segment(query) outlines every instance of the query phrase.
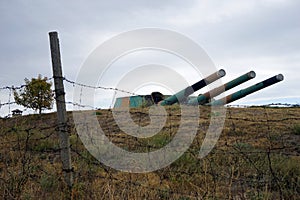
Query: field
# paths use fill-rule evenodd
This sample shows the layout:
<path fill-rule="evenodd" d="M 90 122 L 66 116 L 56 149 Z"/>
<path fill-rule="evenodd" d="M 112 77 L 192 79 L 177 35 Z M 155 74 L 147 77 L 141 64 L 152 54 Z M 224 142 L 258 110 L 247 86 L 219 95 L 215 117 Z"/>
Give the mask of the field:
<path fill-rule="evenodd" d="M 63 182 L 59 142 L 57 131 L 56 113 L 37 115 L 20 116 L 7 119 L 0 119 L 0 199 L 7 199 L 149 199 L 291 199 L 300 199 L 300 108 L 272 108 L 268 107 L 228 108 L 224 127 L 221 135 L 215 147 L 206 157 L 199 159 L 198 154 L 204 137 L 209 125 L 212 114 L 209 107 L 201 107 L 198 133 L 191 146 L 180 158 L 169 166 L 153 172 L 145 173 L 130 173 L 118 171 L 105 166 L 95 159 L 84 147 L 76 132 L 73 121 L 72 113 L 68 113 L 68 131 L 70 135 L 74 181 L 74 186 L 70 191 Z M 122 132 L 115 123 L 110 110 L 93 111 L 106 135 L 117 145 L 125 149 L 136 152 L 147 152 L 163 147 L 171 141 L 179 127 L 181 114 L 180 109 L 176 106 L 167 107 L 168 117 L 165 125 L 159 134 L 147 139 L 137 139 Z M 131 109 L 131 116 L 138 125 L 144 126 L 150 123 L 147 108 Z"/>

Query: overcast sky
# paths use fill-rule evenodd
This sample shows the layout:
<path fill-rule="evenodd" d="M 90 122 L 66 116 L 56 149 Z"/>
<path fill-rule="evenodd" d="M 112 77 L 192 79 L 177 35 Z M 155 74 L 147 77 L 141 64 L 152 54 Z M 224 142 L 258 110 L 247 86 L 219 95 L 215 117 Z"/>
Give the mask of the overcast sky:
<path fill-rule="evenodd" d="M 300 0 L 247 0 L 241 1 L 235 0 L 219 1 L 215 0 L 193 1 L 169 0 L 162 1 L 154 0 L 134 0 L 88 1 L 82 0 L 64 1 L 58 0 L 46 1 L 16 0 L 12 1 L 2 0 L 0 4 L 0 64 L 1 68 L 0 81 L 0 87 L 10 85 L 18 86 L 24 83 L 24 77 L 30 78 L 35 77 L 39 74 L 50 77 L 52 76 L 48 36 L 48 32 L 54 30 L 59 32 L 64 74 L 68 78 L 74 80 L 82 64 L 91 52 L 104 41 L 122 32 L 145 27 L 154 27 L 176 31 L 190 38 L 199 44 L 207 53 L 218 68 L 224 68 L 228 74 L 223 78 L 225 82 L 251 70 L 256 71 L 257 77 L 230 92 L 249 86 L 272 76 L 281 73 L 285 76 L 285 81 L 235 102 L 235 104 L 284 102 L 289 103 L 300 103 L 299 85 L 300 47 Z M 6 102 L 8 98 L 7 92 L 0 90 L 1 102 Z M 67 89 L 69 101 L 72 96 L 72 87 Z"/>

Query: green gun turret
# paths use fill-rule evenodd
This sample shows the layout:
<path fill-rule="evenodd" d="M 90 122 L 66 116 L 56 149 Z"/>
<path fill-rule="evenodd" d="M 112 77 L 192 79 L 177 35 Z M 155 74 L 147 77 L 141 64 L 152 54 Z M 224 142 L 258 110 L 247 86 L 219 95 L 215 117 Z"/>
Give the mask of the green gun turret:
<path fill-rule="evenodd" d="M 175 103 L 184 101 L 190 95 L 196 91 L 202 88 L 215 81 L 224 76 L 225 76 L 226 72 L 222 69 L 212 74 L 196 83 L 191 86 L 190 86 L 167 98 L 163 100 L 163 101 L 159 104 L 163 106 L 167 105 L 171 105 Z"/>
<path fill-rule="evenodd" d="M 247 73 L 227 83 L 201 95 L 200 95 L 196 98 L 194 98 L 188 101 L 188 104 L 192 105 L 196 105 L 197 104 L 202 105 L 208 103 L 213 97 L 217 96 L 225 91 L 226 91 L 249 80 L 254 78 L 256 75 L 254 71 L 251 71 Z"/>
<path fill-rule="evenodd" d="M 221 99 L 214 101 L 211 102 L 205 105 L 223 105 L 228 104 L 232 102 L 242 98 L 250 94 L 267 87 L 279 82 L 283 80 L 284 78 L 285 77 L 281 74 L 279 74 L 277 75 L 272 77 L 256 84 L 229 95 Z"/>

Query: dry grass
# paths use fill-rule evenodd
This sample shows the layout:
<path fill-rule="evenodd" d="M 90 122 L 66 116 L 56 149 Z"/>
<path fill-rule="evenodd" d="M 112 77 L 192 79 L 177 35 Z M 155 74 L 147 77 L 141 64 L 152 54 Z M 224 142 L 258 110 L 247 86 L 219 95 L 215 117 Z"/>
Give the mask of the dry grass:
<path fill-rule="evenodd" d="M 300 108 L 229 108 L 222 134 L 216 146 L 210 154 L 202 160 L 197 157 L 204 136 L 208 127 L 211 114 L 209 107 L 202 107 L 200 111 L 201 115 L 197 136 L 190 148 L 184 155 L 170 166 L 151 173 L 134 174 L 117 171 L 101 164 L 86 151 L 75 131 L 71 113 L 69 113 L 69 127 L 74 169 L 74 188 L 69 192 L 62 179 L 62 174 L 59 156 L 59 142 L 55 131 L 56 123 L 55 114 L 35 115 L 0 120 L 0 198 L 7 199 L 66 199 L 70 197 L 74 199 L 297 199 L 300 195 L 300 137 L 299 132 Z M 166 124 L 160 133 L 149 139 L 137 139 L 122 132 L 116 124 L 110 111 L 106 110 L 97 111 L 94 113 L 97 117 L 102 128 L 111 141 L 122 148 L 137 152 L 145 152 L 163 147 L 171 140 L 178 129 L 180 122 L 180 109 L 175 106 L 167 107 L 168 115 Z M 136 124 L 144 126 L 150 123 L 147 108 L 131 109 L 131 115 Z"/>

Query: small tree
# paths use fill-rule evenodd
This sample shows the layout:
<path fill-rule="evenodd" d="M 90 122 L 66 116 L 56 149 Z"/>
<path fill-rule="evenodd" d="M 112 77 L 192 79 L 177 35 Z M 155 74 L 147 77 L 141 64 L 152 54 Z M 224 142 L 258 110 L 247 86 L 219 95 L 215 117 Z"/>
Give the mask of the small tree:
<path fill-rule="evenodd" d="M 37 111 L 38 110 L 40 115 L 41 114 L 42 110 L 49 109 L 51 109 L 53 104 L 54 97 L 53 93 L 51 89 L 52 84 L 51 82 L 47 82 L 48 78 L 46 77 L 42 78 L 42 76 L 38 74 L 38 78 L 32 78 L 30 82 L 26 77 L 25 80 L 26 85 L 18 92 L 14 89 L 14 98 L 17 104 L 21 105 L 25 107 L 33 109 Z"/>

